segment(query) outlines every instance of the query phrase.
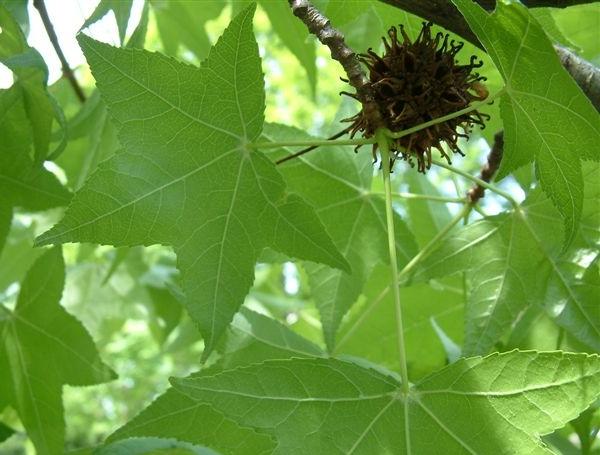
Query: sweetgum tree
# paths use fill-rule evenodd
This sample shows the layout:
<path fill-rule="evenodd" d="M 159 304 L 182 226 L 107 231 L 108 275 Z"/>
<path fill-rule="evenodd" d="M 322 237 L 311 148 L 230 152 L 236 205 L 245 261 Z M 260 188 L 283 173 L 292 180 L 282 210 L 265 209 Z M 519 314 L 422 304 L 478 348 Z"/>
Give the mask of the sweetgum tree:
<path fill-rule="evenodd" d="M 101 0 L 76 37 L 90 68 L 69 68 L 43 0 L 0 0 L 0 61 L 12 72 L 13 84 L 0 91 L 0 435 L 2 453 L 76 454 L 213 453 L 250 454 L 503 454 L 596 453 L 600 388 L 600 174 L 600 83 L 598 26 L 600 7 L 585 1 L 370 1 L 304 0 L 216 1 Z M 39 15 L 63 67 L 64 78 L 49 86 L 45 56 L 28 44 L 29 13 Z M 119 46 L 95 40 L 94 22 L 116 20 Z"/>

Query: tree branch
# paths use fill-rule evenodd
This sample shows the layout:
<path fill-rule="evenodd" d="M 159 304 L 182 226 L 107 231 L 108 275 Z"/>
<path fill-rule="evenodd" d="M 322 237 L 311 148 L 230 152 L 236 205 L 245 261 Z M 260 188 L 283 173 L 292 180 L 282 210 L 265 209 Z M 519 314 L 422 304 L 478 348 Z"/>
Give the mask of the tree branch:
<path fill-rule="evenodd" d="M 356 89 L 359 96 L 362 94 L 368 82 L 367 78 L 357 58 L 356 54 L 350 47 L 346 45 L 343 34 L 331 26 L 329 19 L 325 16 L 307 0 L 288 0 L 294 15 L 304 22 L 308 29 L 313 34 L 325 45 L 329 47 L 333 59 L 339 62 L 343 67 L 348 77 L 350 84 Z"/>
<path fill-rule="evenodd" d="M 482 45 L 451 0 L 432 0 L 428 1 L 416 0 L 379 0 L 435 23 L 460 36 L 479 47 L 483 49 Z M 555 45 L 555 49 L 563 65 L 593 104 L 600 113 L 600 69 L 561 46 Z M 529 7 L 565 7 L 580 4 L 593 3 L 589 0 L 522 0 L 523 4 Z M 479 5 L 489 11 L 493 10 L 496 4 L 496 0 L 475 0 Z"/>
<path fill-rule="evenodd" d="M 502 160 L 504 140 L 503 135 L 503 131 L 500 131 L 494 135 L 494 144 L 487 158 L 487 162 L 481 170 L 479 178 L 485 182 L 490 183 L 498 169 Z M 468 191 L 467 196 L 471 204 L 475 204 L 484 196 L 485 188 L 478 184 L 477 184 Z"/>
<path fill-rule="evenodd" d="M 43 0 L 34 0 L 33 2 L 34 6 L 38 11 L 50 40 L 61 63 L 63 75 L 66 77 L 73 89 L 77 97 L 81 103 L 85 102 L 86 98 L 84 93 L 66 59 L 59 44 L 58 39 L 51 21 L 48 14 Z"/>

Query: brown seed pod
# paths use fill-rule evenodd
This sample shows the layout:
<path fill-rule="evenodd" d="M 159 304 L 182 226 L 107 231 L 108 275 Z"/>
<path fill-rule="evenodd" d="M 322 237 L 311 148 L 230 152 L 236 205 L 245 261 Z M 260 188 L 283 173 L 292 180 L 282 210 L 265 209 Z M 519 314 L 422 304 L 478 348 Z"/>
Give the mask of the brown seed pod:
<path fill-rule="evenodd" d="M 386 127 L 393 132 L 402 131 L 431 120 L 466 108 L 472 101 L 485 99 L 489 93 L 482 83 L 485 79 L 473 70 L 482 66 L 482 61 L 477 61 L 477 57 L 472 56 L 468 65 L 459 65 L 455 57 L 463 46 L 439 32 L 432 38 L 431 31 L 432 23 L 423 23 L 423 27 L 417 39 L 413 43 L 400 24 L 401 42 L 394 26 L 388 31 L 389 41 L 383 37 L 385 51 L 381 57 L 370 48 L 366 54 L 359 54 L 359 60 L 368 67 L 370 90 Z M 398 158 L 406 160 L 414 167 L 413 157 L 416 158 L 418 171 L 424 173 L 431 165 L 432 148 L 437 148 L 450 164 L 450 158 L 441 145 L 445 142 L 451 150 L 464 156 L 457 144 L 458 138 L 467 137 L 474 125 L 485 126 L 484 121 L 490 117 L 475 110 L 452 119 L 434 125 L 398 139 L 394 139 L 391 145 L 393 156 L 392 161 Z M 358 131 L 366 137 L 372 137 L 379 125 L 371 120 L 372 116 L 364 109 L 353 117 L 343 120 L 352 123 L 350 131 L 352 138 Z M 464 133 L 456 132 L 459 126 Z M 342 93 L 356 98 L 354 94 Z M 376 145 L 373 151 L 375 157 Z"/>

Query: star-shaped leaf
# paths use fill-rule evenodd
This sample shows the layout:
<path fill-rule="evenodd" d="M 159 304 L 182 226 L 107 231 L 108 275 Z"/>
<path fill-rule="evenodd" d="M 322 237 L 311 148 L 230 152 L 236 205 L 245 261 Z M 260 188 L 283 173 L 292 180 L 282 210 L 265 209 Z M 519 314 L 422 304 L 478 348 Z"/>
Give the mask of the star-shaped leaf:
<path fill-rule="evenodd" d="M 334 350 L 336 333 L 342 319 L 360 294 L 373 269 L 379 264 L 389 263 L 384 201 L 380 195 L 371 192 L 373 173 L 372 157 L 367 153 L 354 154 L 349 147 L 329 147 L 325 150 L 312 153 L 281 166 L 281 171 L 290 187 L 313 204 L 336 245 L 352 265 L 352 273 L 336 270 L 321 264 L 307 264 L 306 268 L 310 279 L 311 293 L 320 312 L 326 342 L 329 349 Z M 416 240 L 397 213 L 395 217 L 397 254 L 400 268 L 417 252 Z M 276 141 L 295 139 L 311 140 L 309 136 L 294 128 L 275 124 L 267 124 L 263 133 L 264 137 Z M 286 156 L 279 151 L 278 155 Z"/>
<path fill-rule="evenodd" d="M 115 377 L 111 370 L 102 363 L 92 339 L 81 323 L 63 309 L 59 304 L 64 285 L 65 273 L 61 249 L 55 246 L 38 259 L 26 275 L 14 311 L 10 311 L 0 305 L 0 381 L 5 387 L 0 387 L 0 402 L 7 402 L 16 409 L 22 422 L 40 455 L 64 454 L 64 421 L 61 397 L 62 385 L 84 386 L 105 382 Z"/>
<path fill-rule="evenodd" d="M 600 395 L 600 358 L 581 354 L 522 352 L 514 352 L 460 360 L 414 385 L 406 395 L 401 392 L 399 382 L 393 377 L 355 364 L 334 359 L 307 359 L 273 360 L 212 375 L 172 380 L 174 388 L 200 403 L 206 403 L 238 422 L 274 436 L 279 443 L 275 453 L 414 454 L 552 454 L 539 439 L 539 435 L 550 433 L 575 417 Z"/>
<path fill-rule="evenodd" d="M 251 6 L 236 17 L 213 48 L 206 62 L 199 68 L 183 64 L 159 54 L 138 50 L 113 48 L 83 36 L 80 41 L 110 112 L 120 125 L 119 138 L 125 149 L 101 165 L 75 197 L 61 222 L 39 238 L 39 244 L 59 243 L 71 241 L 92 242 L 122 246 L 161 244 L 174 246 L 182 273 L 188 311 L 199 326 L 205 341 L 205 355 L 209 353 L 241 304 L 252 283 L 255 262 L 263 248 L 269 246 L 292 257 L 314 261 L 349 270 L 348 264 L 335 247 L 311 206 L 298 196 L 287 192 L 283 179 L 274 166 L 261 152 L 253 150 L 248 144 L 260 136 L 263 122 L 264 90 L 257 45 L 252 32 L 252 18 L 255 6 Z"/>
<path fill-rule="evenodd" d="M 453 0 L 494 61 L 506 83 L 505 93 L 502 97 L 500 110 L 505 130 L 503 159 L 499 173 L 500 177 L 534 160 L 537 174 L 542 188 L 558 209 L 564 220 L 565 228 L 565 246 L 572 242 L 580 220 L 583 201 L 583 179 L 581 167 L 581 159 L 600 160 L 600 118 L 593 106 L 563 67 L 544 31 L 524 5 L 517 2 L 509 4 L 498 2 L 496 12 L 489 14 L 471 0 Z"/>

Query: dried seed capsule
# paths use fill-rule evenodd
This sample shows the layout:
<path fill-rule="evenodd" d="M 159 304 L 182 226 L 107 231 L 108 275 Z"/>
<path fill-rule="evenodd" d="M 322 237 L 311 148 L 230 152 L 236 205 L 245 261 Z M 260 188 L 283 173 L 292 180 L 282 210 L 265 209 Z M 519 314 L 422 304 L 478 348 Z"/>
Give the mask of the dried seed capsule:
<path fill-rule="evenodd" d="M 422 31 L 413 43 L 400 24 L 400 32 L 393 26 L 388 32 L 388 39 L 383 38 L 385 51 L 380 57 L 371 49 L 358 57 L 368 68 L 370 91 L 386 127 L 393 132 L 404 130 L 465 108 L 473 101 L 485 99 L 489 93 L 482 83 L 485 79 L 473 70 L 482 66 L 483 62 L 472 56 L 468 65 L 459 65 L 455 58 L 463 46 L 441 33 L 431 36 L 431 23 L 423 23 Z M 431 165 L 431 148 L 437 148 L 450 164 L 450 158 L 442 146 L 443 142 L 454 152 L 463 155 L 457 144 L 459 137 L 467 137 L 474 125 L 479 125 L 482 129 L 489 116 L 475 111 L 462 115 L 395 140 L 392 144 L 394 159 L 401 158 L 413 165 L 412 158 L 416 158 L 418 171 L 424 173 Z M 377 125 L 369 119 L 374 117 L 364 109 L 353 117 L 343 120 L 352 123 L 350 132 L 352 137 L 359 131 L 366 137 L 374 136 Z M 458 127 L 463 130 L 464 134 L 457 131 Z"/>

